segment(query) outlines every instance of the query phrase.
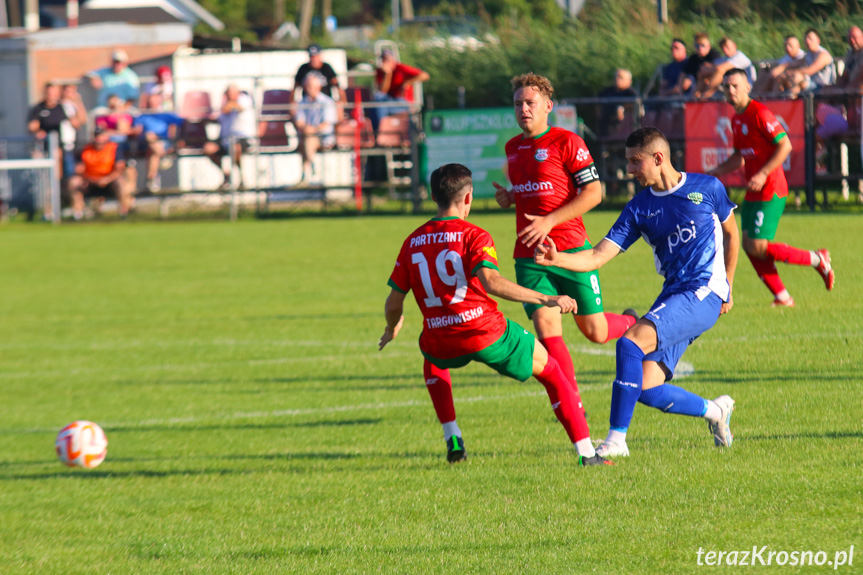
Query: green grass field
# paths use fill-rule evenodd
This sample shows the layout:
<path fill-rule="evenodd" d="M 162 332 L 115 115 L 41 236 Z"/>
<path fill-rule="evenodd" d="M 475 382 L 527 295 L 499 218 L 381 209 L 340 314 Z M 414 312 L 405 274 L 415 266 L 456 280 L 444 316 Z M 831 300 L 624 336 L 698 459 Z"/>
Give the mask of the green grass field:
<path fill-rule="evenodd" d="M 860 216 L 787 214 L 777 240 L 832 250 L 838 285 L 829 295 L 814 270 L 784 266 L 780 270 L 798 308 L 771 309 L 771 298 L 743 257 L 740 262 L 733 310 L 683 356 L 695 370 L 679 384 L 711 398 L 728 393 L 736 399 L 733 448 L 716 450 L 704 422 L 638 407 L 628 440 L 633 455 L 612 468 L 581 469 L 538 381 L 510 381 L 480 365 L 453 372 L 456 407 L 471 459 L 457 466 L 447 465 L 441 432 L 422 380 L 417 340 L 422 321 L 411 299 L 400 339 L 378 353 L 388 276 L 402 240 L 424 217 L 313 218 L 261 221 L 61 226 L 15 224 L 0 228 L 4 273 L 0 296 L 0 574 L 189 573 L 667 573 L 724 572 L 747 568 L 697 566 L 697 551 L 742 551 L 764 546 L 773 551 L 845 551 L 855 545 L 854 563 L 836 571 L 863 573 L 863 382 L 863 254 Z M 607 432 L 614 347 L 590 345 L 569 321 L 565 327 L 594 438 Z M 661 288 L 649 249 L 642 243 L 602 269 L 606 307 L 647 309 Z M 93 471 L 67 469 L 56 460 L 52 445 L 58 429 L 77 418 L 101 423 L 110 441 L 107 461 Z M 495 236 L 504 274 L 514 278 L 510 256 L 514 235 L 513 215 L 478 214 L 471 219 Z M 586 218 L 591 237 L 599 239 L 615 216 L 599 212 Z M 532 329 L 517 304 L 501 303 L 504 314 Z M 777 567 L 767 572 L 828 572 L 834 567 Z"/>

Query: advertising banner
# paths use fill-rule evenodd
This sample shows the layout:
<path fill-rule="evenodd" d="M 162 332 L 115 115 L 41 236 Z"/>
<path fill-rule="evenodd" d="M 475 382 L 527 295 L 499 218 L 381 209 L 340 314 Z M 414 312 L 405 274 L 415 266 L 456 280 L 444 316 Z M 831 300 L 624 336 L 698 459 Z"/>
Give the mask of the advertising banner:
<path fill-rule="evenodd" d="M 695 102 L 686 104 L 685 113 L 686 141 L 686 154 L 685 171 L 702 173 L 712 169 L 727 159 L 733 152 L 733 138 L 731 120 L 734 114 L 734 107 L 724 102 Z M 791 141 L 793 149 L 783 165 L 788 183 L 791 188 L 805 187 L 805 174 L 804 105 L 802 100 L 770 100 L 764 102 L 770 109 L 784 128 Z M 746 187 L 742 169 L 720 178 L 727 187 Z"/>

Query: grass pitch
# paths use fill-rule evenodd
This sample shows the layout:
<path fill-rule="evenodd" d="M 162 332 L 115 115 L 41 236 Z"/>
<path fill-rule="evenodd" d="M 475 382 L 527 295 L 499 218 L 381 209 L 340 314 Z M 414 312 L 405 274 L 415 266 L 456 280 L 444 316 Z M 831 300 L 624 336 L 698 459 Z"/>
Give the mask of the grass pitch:
<path fill-rule="evenodd" d="M 738 270 L 733 311 L 693 345 L 684 358 L 695 371 L 678 383 L 709 398 L 728 393 L 736 399 L 733 448 L 716 450 L 703 421 L 637 408 L 629 439 L 632 456 L 612 468 L 581 470 L 538 382 L 517 383 L 477 365 L 453 372 L 456 409 L 471 458 L 458 466 L 446 465 L 444 443 L 422 380 L 417 340 L 422 319 L 410 300 L 401 337 L 378 353 L 388 275 L 402 240 L 424 217 L 319 218 L 266 221 L 64 226 L 14 225 L 0 228 L 4 273 L 0 294 L 0 572 L 5 574 L 180 573 L 687 573 L 730 569 L 698 565 L 697 552 L 752 550 L 833 552 L 857 548 L 853 564 L 836 570 L 850 573 L 863 571 L 863 426 L 863 301 L 863 256 L 859 215 L 785 215 L 777 239 L 805 248 L 831 248 L 838 284 L 829 295 L 812 269 L 782 266 L 780 272 L 799 307 L 778 310 L 743 256 Z M 606 435 L 614 347 L 590 345 L 571 322 L 564 324 L 594 438 Z M 607 309 L 647 309 L 661 288 L 649 251 L 643 242 L 602 269 L 601 277 Z M 95 471 L 67 470 L 53 456 L 54 435 L 75 418 L 101 423 L 109 439 L 108 459 Z M 514 278 L 510 254 L 515 235 L 513 214 L 471 217 L 495 236 L 504 276 Z M 586 219 L 591 236 L 598 240 L 614 220 L 614 213 L 594 213 Z M 500 303 L 504 314 L 532 330 L 518 304 Z M 800 567 L 776 567 L 771 572 L 797 572 Z M 811 566 L 802 572 L 823 572 L 833 568 Z"/>

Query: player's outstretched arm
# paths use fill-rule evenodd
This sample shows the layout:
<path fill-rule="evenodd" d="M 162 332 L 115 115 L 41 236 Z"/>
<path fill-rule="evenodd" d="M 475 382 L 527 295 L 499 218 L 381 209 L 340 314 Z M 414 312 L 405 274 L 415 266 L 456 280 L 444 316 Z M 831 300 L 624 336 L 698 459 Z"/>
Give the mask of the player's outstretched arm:
<path fill-rule="evenodd" d="M 500 185 L 496 182 L 491 182 L 495 188 L 495 198 L 500 207 L 506 209 L 513 205 L 514 201 L 514 193 L 509 191 L 508 189 Z"/>
<path fill-rule="evenodd" d="M 738 258 L 740 245 L 739 236 L 739 231 L 737 225 L 736 220 L 732 211 L 728 218 L 722 224 L 724 253 L 726 273 L 730 289 L 728 301 L 722 305 L 720 315 L 724 314 L 729 312 L 733 306 L 733 284 Z"/>
<path fill-rule="evenodd" d="M 549 296 L 518 285 L 501 276 L 497 270 L 485 267 L 481 267 L 476 274 L 487 293 L 494 296 L 511 301 L 523 303 L 539 304 L 548 307 L 559 307 L 562 313 L 568 313 L 576 311 L 577 305 L 575 301 L 567 296 Z"/>
<path fill-rule="evenodd" d="M 403 324 L 403 305 L 406 294 L 393 289 L 387 299 L 385 306 L 385 314 L 387 325 L 384 332 L 379 341 L 379 350 L 382 350 L 388 343 L 396 338 Z"/>
<path fill-rule="evenodd" d="M 707 175 L 714 176 L 722 175 L 736 171 L 744 166 L 745 161 L 742 155 L 736 150 L 726 161 L 706 173 Z"/>
<path fill-rule="evenodd" d="M 551 238 L 547 238 L 546 245 L 539 245 L 535 250 L 535 263 L 546 266 L 553 266 L 578 272 L 588 272 L 596 270 L 603 266 L 620 252 L 620 248 L 605 239 L 601 240 L 593 249 L 572 253 L 562 253 L 558 251 L 555 243 Z"/>
<path fill-rule="evenodd" d="M 542 216 L 526 214 L 526 217 L 531 223 L 518 232 L 519 239 L 526 247 L 530 248 L 543 243 L 552 229 L 556 226 L 583 215 L 598 205 L 602 199 L 602 189 L 599 181 L 593 181 L 582 188 L 580 192 L 573 199 L 547 215 Z"/>

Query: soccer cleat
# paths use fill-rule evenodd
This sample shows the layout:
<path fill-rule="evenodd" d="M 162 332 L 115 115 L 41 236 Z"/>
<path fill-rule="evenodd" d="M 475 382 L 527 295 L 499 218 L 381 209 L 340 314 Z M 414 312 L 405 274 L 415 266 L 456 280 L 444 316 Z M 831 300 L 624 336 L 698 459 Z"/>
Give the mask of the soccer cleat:
<path fill-rule="evenodd" d="M 820 260 L 819 264 L 815 268 L 821 276 L 824 281 L 826 289 L 829 291 L 833 289 L 835 279 L 835 275 L 831 265 L 831 260 L 829 251 L 825 249 L 816 250 L 816 254 L 819 256 Z"/>
<path fill-rule="evenodd" d="M 601 456 L 597 453 L 592 457 L 589 458 L 584 456 L 579 455 L 578 462 L 578 466 L 585 467 L 583 466 L 606 465 L 614 465 L 614 463 L 608 460 Z"/>
<path fill-rule="evenodd" d="M 734 401 L 729 395 L 724 395 L 715 399 L 714 402 L 720 408 L 721 414 L 719 421 L 715 422 L 708 421 L 708 426 L 714 438 L 715 447 L 731 447 L 733 440 L 733 436 L 730 429 L 730 421 L 735 405 Z"/>
<path fill-rule="evenodd" d="M 605 440 L 596 449 L 596 454 L 602 458 L 629 457 L 629 452 L 628 448 L 625 443 L 621 444 Z"/>
<path fill-rule="evenodd" d="M 447 461 L 450 463 L 454 463 L 462 461 L 467 458 L 464 441 L 461 437 L 453 435 L 447 442 Z"/>
<path fill-rule="evenodd" d="M 791 307 L 791 308 L 795 307 L 795 303 L 793 298 L 789 297 L 789 298 L 785 300 L 775 299 L 770 306 L 775 307 Z"/>
<path fill-rule="evenodd" d="M 640 317 L 637 311 L 632 308 L 626 308 L 622 313 L 622 315 L 625 315 L 633 317 L 636 321 L 641 318 Z"/>

